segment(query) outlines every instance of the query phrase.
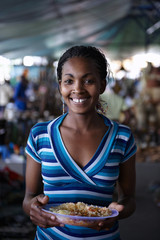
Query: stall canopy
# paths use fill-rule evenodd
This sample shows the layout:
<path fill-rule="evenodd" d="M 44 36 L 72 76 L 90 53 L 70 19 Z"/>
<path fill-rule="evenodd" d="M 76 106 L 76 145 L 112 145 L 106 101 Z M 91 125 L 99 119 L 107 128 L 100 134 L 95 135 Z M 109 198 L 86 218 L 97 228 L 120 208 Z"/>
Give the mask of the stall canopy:
<path fill-rule="evenodd" d="M 5 0 L 0 2 L 0 55 L 10 58 L 19 58 L 27 55 L 46 56 L 56 59 L 65 49 L 73 45 L 93 45 L 101 48 L 108 53 L 108 55 L 115 59 L 121 59 L 128 57 L 136 51 L 148 51 L 152 48 L 156 53 L 160 48 L 160 0 L 153 1 L 145 0 L 72 0 L 25 0 Z"/>

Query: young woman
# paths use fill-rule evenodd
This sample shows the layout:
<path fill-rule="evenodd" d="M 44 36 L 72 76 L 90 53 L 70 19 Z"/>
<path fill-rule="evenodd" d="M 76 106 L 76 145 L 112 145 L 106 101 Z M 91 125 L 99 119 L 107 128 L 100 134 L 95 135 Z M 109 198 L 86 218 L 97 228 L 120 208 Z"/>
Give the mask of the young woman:
<path fill-rule="evenodd" d="M 118 224 L 118 220 L 124 218 L 128 217 L 135 211 L 135 157 L 136 147 L 133 136 L 129 128 L 112 121 L 107 118 L 98 112 L 99 97 L 104 91 L 106 87 L 106 79 L 108 75 L 108 65 L 104 55 L 97 48 L 89 46 L 74 46 L 66 51 L 60 59 L 57 70 L 60 92 L 64 101 L 68 108 L 68 112 L 59 117 L 53 121 L 36 124 L 31 130 L 26 148 L 27 157 L 26 178 L 26 190 L 23 205 L 24 210 L 30 217 L 33 223 L 37 225 L 37 230 L 35 239 L 74 240 L 80 240 L 84 239 L 93 240 L 116 240 L 120 239 Z M 46 203 L 52 204 L 56 203 L 60 204 L 66 202 L 80 202 L 113 208 L 119 211 L 119 215 L 113 218 L 109 218 L 104 221 L 100 221 L 89 228 L 69 225 L 65 225 L 57 221 L 56 217 L 52 214 L 44 212 L 42 209 Z M 115 189 L 118 196 L 116 201 L 113 201 L 113 196 Z"/>

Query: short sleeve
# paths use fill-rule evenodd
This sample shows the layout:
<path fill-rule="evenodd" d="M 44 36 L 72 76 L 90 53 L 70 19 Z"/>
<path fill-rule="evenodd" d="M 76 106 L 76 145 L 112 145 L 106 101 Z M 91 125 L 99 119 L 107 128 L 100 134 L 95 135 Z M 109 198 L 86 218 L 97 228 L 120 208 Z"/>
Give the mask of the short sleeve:
<path fill-rule="evenodd" d="M 35 139 L 33 135 L 32 129 L 31 129 L 27 142 L 26 149 L 25 147 L 25 152 L 36 161 L 36 162 L 41 163 L 41 160 L 37 152 L 37 145 Z"/>
<path fill-rule="evenodd" d="M 123 157 L 122 162 L 125 162 L 126 161 L 135 154 L 137 150 L 137 146 L 133 135 L 131 131 L 130 134 L 130 135 L 126 144 L 124 155 L 124 159 Z"/>

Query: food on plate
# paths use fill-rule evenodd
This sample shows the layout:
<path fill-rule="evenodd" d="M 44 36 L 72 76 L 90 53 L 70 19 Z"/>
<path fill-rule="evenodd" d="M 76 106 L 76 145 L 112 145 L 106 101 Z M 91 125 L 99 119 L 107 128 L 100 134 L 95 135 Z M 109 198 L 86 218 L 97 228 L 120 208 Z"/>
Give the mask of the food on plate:
<path fill-rule="evenodd" d="M 93 228 L 93 226 L 95 227 L 100 222 L 98 221 L 103 221 L 107 219 L 108 218 L 116 217 L 118 215 L 118 211 L 116 209 L 112 209 L 112 210 L 106 207 L 101 207 L 93 205 L 89 205 L 85 203 L 81 202 L 74 203 L 72 202 L 67 202 L 69 203 L 64 203 L 59 205 L 55 204 L 51 205 L 52 204 L 49 204 L 44 207 L 44 211 L 46 211 L 55 215 L 57 220 L 61 223 L 71 225 L 78 226 L 89 227 Z"/>
<path fill-rule="evenodd" d="M 49 210 L 54 213 L 56 213 L 66 215 L 78 216 L 91 217 L 102 217 L 111 216 L 112 214 L 112 210 L 106 207 L 102 207 L 91 205 L 85 204 L 87 203 L 80 202 L 74 203 L 70 202 L 68 203 L 64 203 L 60 205 L 51 207 L 50 208 Z"/>

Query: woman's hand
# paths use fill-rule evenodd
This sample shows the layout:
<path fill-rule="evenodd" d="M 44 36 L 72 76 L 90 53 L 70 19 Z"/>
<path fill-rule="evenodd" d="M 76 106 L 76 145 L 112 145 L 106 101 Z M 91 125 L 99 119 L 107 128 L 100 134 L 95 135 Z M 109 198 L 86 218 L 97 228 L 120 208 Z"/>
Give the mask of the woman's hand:
<path fill-rule="evenodd" d="M 55 216 L 52 214 L 46 212 L 42 210 L 43 206 L 48 203 L 49 199 L 49 197 L 42 194 L 39 195 L 32 199 L 32 202 L 30 208 L 30 218 L 31 220 L 34 224 L 44 228 L 47 228 L 57 226 L 61 226 L 63 227 L 64 225 L 57 221 Z"/>
<path fill-rule="evenodd" d="M 100 221 L 92 226 L 90 227 L 97 230 L 99 231 L 102 230 L 108 230 L 113 227 L 114 224 L 117 219 L 118 221 L 118 216 L 114 217 L 108 218 L 107 219 Z M 117 203 L 117 202 L 113 202 L 107 207 L 111 209 L 115 209 L 120 213 L 124 208 L 124 206 L 120 204 Z"/>
<path fill-rule="evenodd" d="M 106 220 L 102 222 L 98 222 L 100 223 L 98 224 L 100 228 L 100 230 L 104 229 L 108 230 L 112 227 L 113 227 L 114 224 L 116 220 L 118 220 L 119 217 L 117 216 L 115 217 L 106 219 Z M 117 210 L 119 213 L 124 209 L 124 206 L 120 204 L 119 204 L 116 202 L 112 202 L 108 207 L 108 208 Z"/>
<path fill-rule="evenodd" d="M 108 207 L 108 208 L 113 209 L 115 209 L 119 212 L 123 211 L 124 207 L 124 205 L 120 204 L 117 202 L 112 202 Z"/>

